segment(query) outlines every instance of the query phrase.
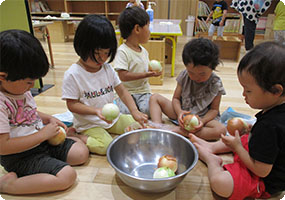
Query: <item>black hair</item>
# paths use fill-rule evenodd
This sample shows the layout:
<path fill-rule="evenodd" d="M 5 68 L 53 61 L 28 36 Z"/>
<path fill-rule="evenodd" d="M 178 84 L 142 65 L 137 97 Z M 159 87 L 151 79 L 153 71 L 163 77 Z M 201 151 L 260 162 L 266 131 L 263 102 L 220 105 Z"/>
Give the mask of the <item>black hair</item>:
<path fill-rule="evenodd" d="M 196 38 L 198 39 L 193 39 L 186 43 L 183 50 L 182 55 L 183 62 L 186 67 L 189 63 L 193 63 L 194 67 L 200 65 L 208 66 L 213 70 L 215 70 L 217 66 L 220 62 L 219 55 L 219 50 L 216 44 L 211 41 L 211 40 L 204 38 Z"/>
<path fill-rule="evenodd" d="M 25 31 L 21 30 L 7 30 L 0 33 L 0 55 L 0 71 L 7 73 L 6 80 L 13 81 L 22 80 L 28 78 L 33 79 L 37 79 L 42 77 L 46 75 L 49 69 L 49 65 L 47 57 L 44 51 L 40 42 L 31 34 Z"/>
<path fill-rule="evenodd" d="M 95 55 L 95 50 L 104 49 L 110 49 L 109 56 L 110 56 L 109 63 L 112 62 L 115 57 L 117 48 L 117 41 L 114 28 L 110 21 L 106 17 L 97 15 L 88 15 L 81 21 L 76 31 L 74 39 L 74 47 L 77 54 L 85 61 L 90 57 L 93 61 L 97 62 Z"/>
<path fill-rule="evenodd" d="M 283 86 L 283 91 L 282 96 L 285 95 L 285 46 L 281 45 L 276 42 L 265 42 L 257 45 L 242 58 L 239 64 L 237 72 L 240 74 L 245 71 L 252 75 L 256 81 L 259 86 L 265 91 L 273 93 L 273 94 L 279 92 L 274 86 L 275 84 L 279 84 Z"/>
<path fill-rule="evenodd" d="M 141 27 L 142 27 L 149 23 L 150 19 L 149 20 L 149 16 L 145 10 L 138 6 L 133 6 L 135 7 L 129 7 L 122 11 L 119 17 L 119 27 L 121 35 L 122 38 L 126 39 L 131 35 L 132 31 L 137 24 Z"/>

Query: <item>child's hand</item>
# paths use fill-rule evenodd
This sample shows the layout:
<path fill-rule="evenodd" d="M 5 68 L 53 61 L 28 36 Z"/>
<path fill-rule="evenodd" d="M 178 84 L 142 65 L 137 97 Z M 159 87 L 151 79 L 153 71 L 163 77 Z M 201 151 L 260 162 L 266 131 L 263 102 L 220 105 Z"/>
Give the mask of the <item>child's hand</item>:
<path fill-rule="evenodd" d="M 103 120 L 110 124 L 113 122 L 108 120 L 102 115 L 102 108 L 95 108 L 95 112 L 98 117 Z"/>
<path fill-rule="evenodd" d="M 235 136 L 229 135 L 227 135 L 221 134 L 221 139 L 224 144 L 231 148 L 231 149 L 234 153 L 238 147 L 242 146 L 241 140 L 240 137 L 239 133 L 236 129 L 235 134 Z"/>
<path fill-rule="evenodd" d="M 162 75 L 162 71 L 158 72 L 160 71 L 148 71 L 147 74 L 148 74 L 147 77 L 157 77 L 161 75 Z"/>
<path fill-rule="evenodd" d="M 62 122 L 58 119 L 54 117 L 52 117 L 51 119 L 50 117 L 49 123 L 55 123 L 59 126 L 63 127 L 65 130 L 66 132 L 67 130 L 67 126 Z"/>
<path fill-rule="evenodd" d="M 134 111 L 131 113 L 134 119 L 138 122 L 144 127 L 145 127 L 145 125 L 148 121 L 148 116 L 145 114 L 137 110 L 135 111 Z"/>
<path fill-rule="evenodd" d="M 199 131 L 203 128 L 204 124 L 198 115 L 196 116 L 198 117 L 200 124 L 197 126 L 192 127 L 195 129 L 191 131 L 188 132 L 193 133 L 195 133 Z"/>
<path fill-rule="evenodd" d="M 222 22 L 221 20 L 219 23 L 219 26 L 223 26 L 224 24 L 223 20 Z"/>
<path fill-rule="evenodd" d="M 150 71 L 146 72 L 146 77 L 156 77 L 161 75 L 163 73 L 161 72 L 153 71 Z"/>
<path fill-rule="evenodd" d="M 178 116 L 178 120 L 179 126 L 183 128 L 184 130 L 184 123 L 183 118 L 186 114 L 187 115 L 191 113 L 191 111 L 186 111 L 182 110 L 179 114 Z"/>
<path fill-rule="evenodd" d="M 57 123 L 56 122 L 52 122 L 48 124 L 41 129 L 40 132 L 42 132 L 42 134 L 44 134 L 46 140 L 58 134 L 60 129 Z"/>

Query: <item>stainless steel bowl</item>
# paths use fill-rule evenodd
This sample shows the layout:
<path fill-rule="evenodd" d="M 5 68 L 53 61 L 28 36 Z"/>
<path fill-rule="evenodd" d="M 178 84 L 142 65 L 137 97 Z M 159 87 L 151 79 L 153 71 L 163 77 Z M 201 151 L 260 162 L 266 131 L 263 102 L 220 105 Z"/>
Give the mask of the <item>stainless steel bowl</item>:
<path fill-rule="evenodd" d="M 121 135 L 112 141 L 107 150 L 107 157 L 108 161 L 122 181 L 129 186 L 140 191 L 158 193 L 168 191 L 175 188 L 184 178 L 187 174 L 196 164 L 198 160 L 198 154 L 196 149 L 192 143 L 186 138 L 173 132 L 159 129 L 141 129 L 139 130 L 135 130 Z M 175 176 L 167 178 L 155 179 L 153 178 L 153 174 L 157 166 L 159 158 L 166 154 L 174 156 L 177 160 L 178 165 L 178 169 Z"/>

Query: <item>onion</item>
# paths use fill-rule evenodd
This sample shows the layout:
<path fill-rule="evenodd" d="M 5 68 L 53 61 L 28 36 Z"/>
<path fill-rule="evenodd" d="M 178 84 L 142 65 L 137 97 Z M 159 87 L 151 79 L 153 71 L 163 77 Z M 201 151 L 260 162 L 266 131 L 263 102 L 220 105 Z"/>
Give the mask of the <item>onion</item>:
<path fill-rule="evenodd" d="M 158 168 L 164 167 L 168 167 L 169 168 L 174 172 L 178 171 L 177 170 L 177 162 L 176 158 L 170 155 L 166 155 L 162 156 L 159 160 L 158 164 Z"/>
<path fill-rule="evenodd" d="M 153 178 L 166 178 L 170 177 L 175 176 L 175 174 L 170 168 L 166 167 L 161 167 L 157 169 L 156 169 L 153 175 Z"/>
<path fill-rule="evenodd" d="M 247 132 L 248 130 L 248 124 L 241 118 L 236 117 L 229 119 L 227 122 L 227 129 L 229 133 L 230 134 L 234 136 L 235 136 L 235 132 L 237 129 L 240 135 L 241 135 Z"/>
<path fill-rule="evenodd" d="M 117 118 L 120 112 L 120 111 L 117 105 L 116 105 L 112 103 L 108 103 L 104 105 L 102 109 L 102 115 L 109 121 L 111 121 Z"/>
<path fill-rule="evenodd" d="M 58 134 L 54 136 L 49 139 L 48 138 L 48 143 L 54 146 L 56 146 L 64 142 L 66 137 L 66 133 L 64 128 L 63 127 L 59 127 L 60 129 Z"/>
<path fill-rule="evenodd" d="M 196 115 L 192 114 L 189 114 L 185 116 L 184 115 L 183 120 L 185 130 L 189 131 L 193 131 L 195 129 L 194 127 L 199 125 L 200 122 L 198 117 Z"/>
<path fill-rule="evenodd" d="M 152 71 L 158 71 L 158 72 L 162 71 L 162 67 L 160 62 L 156 60 L 151 60 L 149 63 L 149 67 L 150 65 L 149 69 Z"/>

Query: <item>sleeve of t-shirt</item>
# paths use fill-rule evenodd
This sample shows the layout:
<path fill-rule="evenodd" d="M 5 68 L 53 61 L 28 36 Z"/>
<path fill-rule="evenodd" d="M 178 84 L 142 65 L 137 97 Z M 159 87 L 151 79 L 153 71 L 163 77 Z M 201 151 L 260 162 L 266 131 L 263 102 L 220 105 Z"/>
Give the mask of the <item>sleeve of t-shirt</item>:
<path fill-rule="evenodd" d="M 263 122 L 259 122 L 253 127 L 254 135 L 253 133 L 249 141 L 249 153 L 251 157 L 255 160 L 265 163 L 269 164 L 273 164 L 275 160 L 278 155 L 279 150 L 278 143 L 278 139 L 277 128 L 272 123 L 270 124 L 266 124 Z"/>
<path fill-rule="evenodd" d="M 114 81 L 113 82 L 114 87 L 118 86 L 121 82 L 121 81 L 118 76 L 114 69 L 110 66 L 112 65 L 108 65 L 107 67 L 109 77 L 110 75 L 110 80 Z"/>
<path fill-rule="evenodd" d="M 114 68 L 116 71 L 121 70 L 125 70 L 129 71 L 128 57 L 127 56 L 126 52 L 119 48 L 117 51 L 116 58 L 115 56 L 114 63 Z"/>
<path fill-rule="evenodd" d="M 212 92 L 214 96 L 223 95 L 227 94 L 226 93 L 225 90 L 223 86 L 222 80 L 217 76 L 218 77 L 213 78 L 212 83 L 211 85 L 210 83 L 210 92 Z"/>
<path fill-rule="evenodd" d="M 68 71 L 66 71 L 64 75 L 62 86 L 62 99 L 64 100 L 68 99 L 72 99 L 76 100 L 79 99 L 80 96 L 79 91 L 80 91 L 77 85 L 76 84 L 75 78 L 74 78 L 73 74 Z"/>
<path fill-rule="evenodd" d="M 184 71 L 181 71 L 179 75 L 177 76 L 176 80 L 179 85 L 183 85 L 184 80 L 185 76 L 185 73 L 187 73 L 186 70 L 182 70 Z"/>
<path fill-rule="evenodd" d="M 258 14 L 261 16 L 266 10 L 270 7 L 272 0 L 265 0 L 265 3 L 264 1 L 263 5 Z"/>
<path fill-rule="evenodd" d="M 7 110 L 5 105 L 4 104 L 3 100 L 2 102 L 2 97 L 0 97 L 1 100 L 0 105 L 0 134 L 7 133 L 11 132 L 10 131 L 9 121 L 8 116 Z"/>

